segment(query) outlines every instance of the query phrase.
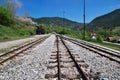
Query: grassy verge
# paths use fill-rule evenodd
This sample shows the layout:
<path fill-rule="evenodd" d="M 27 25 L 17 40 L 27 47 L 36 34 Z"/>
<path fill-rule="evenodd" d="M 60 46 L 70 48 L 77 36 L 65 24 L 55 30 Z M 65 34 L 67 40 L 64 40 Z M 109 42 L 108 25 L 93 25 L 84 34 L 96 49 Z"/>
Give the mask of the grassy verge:
<path fill-rule="evenodd" d="M 31 36 L 31 33 L 34 33 L 34 27 L 32 26 L 25 27 L 27 26 L 21 27 L 16 25 L 7 27 L 7 26 L 0 25 L 0 42 L 8 41 L 13 40 L 25 38 Z"/>
<path fill-rule="evenodd" d="M 0 50 L 0 54 L 8 52 L 13 49 L 19 47 L 21 45 L 17 45 L 12 47 L 3 49 Z"/>
<path fill-rule="evenodd" d="M 0 54 L 2 54 L 8 52 L 13 49 L 18 48 L 21 46 L 22 46 L 31 42 L 35 40 L 31 40 L 26 42 L 25 42 L 21 44 L 13 46 L 8 48 L 2 49 L 0 50 Z"/>
<path fill-rule="evenodd" d="M 120 51 L 120 45 L 113 44 L 101 42 L 98 42 L 94 40 L 86 40 L 86 41 L 96 44 L 109 48 Z M 67 35 L 67 36 L 78 39 L 82 39 L 82 36 L 71 35 Z"/>
<path fill-rule="evenodd" d="M 106 47 L 116 50 L 120 51 L 120 45 L 113 44 L 107 43 L 103 43 L 91 42 L 105 47 Z"/>

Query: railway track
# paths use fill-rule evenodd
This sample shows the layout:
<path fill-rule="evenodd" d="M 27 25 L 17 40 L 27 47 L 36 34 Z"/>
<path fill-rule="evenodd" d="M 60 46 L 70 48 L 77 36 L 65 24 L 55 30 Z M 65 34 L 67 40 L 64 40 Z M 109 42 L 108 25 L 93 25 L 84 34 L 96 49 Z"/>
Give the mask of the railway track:
<path fill-rule="evenodd" d="M 53 51 L 51 55 L 48 68 L 49 72 L 49 73 L 45 75 L 45 78 L 49 80 L 55 80 L 53 79 L 57 80 L 55 79 L 60 80 L 89 80 L 94 79 L 94 80 L 98 78 L 98 77 L 95 73 L 91 73 L 87 71 L 88 66 L 89 67 L 85 62 L 84 60 L 80 59 L 79 55 L 76 53 L 75 53 L 73 49 L 71 49 L 69 45 L 60 37 L 56 36 L 56 41 L 54 47 L 53 46 Z"/>
<path fill-rule="evenodd" d="M 64 39 L 69 41 L 77 45 L 85 48 L 96 53 L 109 59 L 118 63 L 120 63 L 120 52 L 114 51 L 103 47 L 92 44 L 84 41 L 80 41 L 68 38 L 58 35 Z"/>
<path fill-rule="evenodd" d="M 1 65 L 5 62 L 12 59 L 13 58 L 24 51 L 25 51 L 37 44 L 42 42 L 43 41 L 50 36 L 46 36 L 44 37 L 30 43 L 24 45 L 20 47 L 10 51 L 1 55 L 0 56 L 0 65 Z"/>

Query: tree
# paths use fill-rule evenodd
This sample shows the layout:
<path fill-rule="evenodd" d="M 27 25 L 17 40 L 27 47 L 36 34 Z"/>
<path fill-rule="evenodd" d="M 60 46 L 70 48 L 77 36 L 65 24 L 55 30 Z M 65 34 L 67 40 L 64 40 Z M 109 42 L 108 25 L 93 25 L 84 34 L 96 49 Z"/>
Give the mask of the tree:
<path fill-rule="evenodd" d="M 12 14 L 12 17 L 16 16 L 15 15 L 15 8 L 13 4 L 8 0 L 7 0 L 5 6 Z"/>
<path fill-rule="evenodd" d="M 21 8 L 22 7 L 22 3 L 20 2 L 18 1 L 20 0 L 6 0 L 5 3 L 5 7 L 11 12 L 13 17 L 15 17 L 16 11 L 16 10 Z"/>
<path fill-rule="evenodd" d="M 13 19 L 12 14 L 8 9 L 2 6 L 0 6 L 0 24 L 8 26 L 12 24 L 13 23 Z"/>

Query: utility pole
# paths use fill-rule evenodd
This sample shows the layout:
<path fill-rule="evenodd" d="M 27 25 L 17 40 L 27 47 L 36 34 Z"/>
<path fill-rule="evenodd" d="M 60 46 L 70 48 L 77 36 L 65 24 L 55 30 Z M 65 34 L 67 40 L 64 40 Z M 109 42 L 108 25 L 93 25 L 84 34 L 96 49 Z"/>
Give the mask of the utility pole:
<path fill-rule="evenodd" d="M 85 0 L 84 0 L 83 9 L 83 25 L 84 29 L 83 38 L 85 41 Z"/>
<path fill-rule="evenodd" d="M 63 9 L 63 28 L 64 26 L 64 21 L 65 15 L 65 11 Z"/>
<path fill-rule="evenodd" d="M 64 21 L 65 15 L 65 11 L 63 9 L 63 24 L 62 22 L 63 32 L 64 30 Z"/>

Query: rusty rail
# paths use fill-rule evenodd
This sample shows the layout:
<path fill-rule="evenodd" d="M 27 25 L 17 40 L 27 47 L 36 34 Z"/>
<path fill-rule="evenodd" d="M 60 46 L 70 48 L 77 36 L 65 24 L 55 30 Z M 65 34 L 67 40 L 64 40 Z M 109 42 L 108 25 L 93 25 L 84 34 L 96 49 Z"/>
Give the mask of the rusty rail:
<path fill-rule="evenodd" d="M 82 77 L 83 80 L 89 80 L 87 76 L 83 71 L 81 68 L 72 55 L 68 47 L 65 43 L 63 39 L 60 37 L 61 40 L 65 47 L 66 47 L 67 51 L 69 54 L 75 65 L 79 73 Z"/>
<path fill-rule="evenodd" d="M 41 39 L 32 42 L 34 42 L 29 43 L 16 49 L 15 49 L 4 54 L 6 54 L 0 55 L 0 59 L 2 59 L 2 60 L 0 60 L 0 64 L 3 64 L 5 62 L 13 58 L 19 54 L 37 44 L 40 43 L 45 40 L 46 38 L 48 38 L 49 36 L 45 36 L 44 38 L 41 38 Z M 5 60 L 4 57 L 6 57 Z M 11 56 L 9 56 L 10 54 Z M 7 58 L 6 56 L 8 56 Z M 11 54 L 12 54 L 12 55 Z"/>
<path fill-rule="evenodd" d="M 120 60 L 114 59 L 113 56 L 117 58 L 120 58 L 120 55 L 118 54 L 113 54 L 118 52 L 110 51 L 112 52 L 108 51 L 109 50 L 104 48 L 104 49 L 105 50 L 101 49 L 102 48 L 91 44 L 89 44 L 82 42 L 72 39 L 64 37 L 60 35 L 58 36 L 60 36 L 66 40 L 68 40 L 73 43 L 79 46 L 81 46 L 87 49 L 89 49 L 89 50 L 94 52 L 98 54 L 107 58 L 120 64 Z M 112 56 L 113 57 L 110 57 L 104 54 L 101 53 L 103 52 Z"/>
<path fill-rule="evenodd" d="M 57 48 L 57 56 L 58 68 L 58 80 L 61 80 L 61 71 L 60 66 L 60 62 L 59 49 L 59 43 L 58 45 L 59 41 L 57 35 L 56 38 L 56 42 L 57 46 L 56 44 Z"/>

